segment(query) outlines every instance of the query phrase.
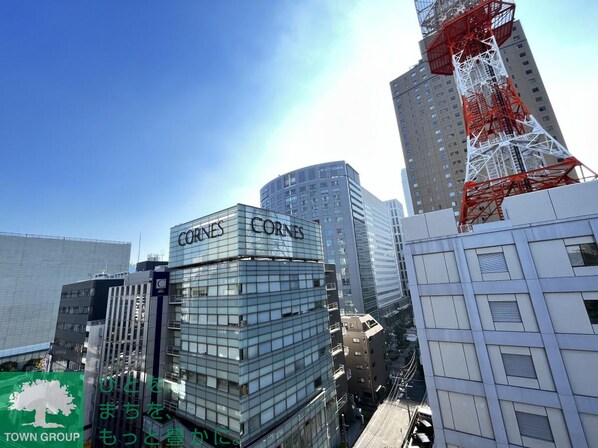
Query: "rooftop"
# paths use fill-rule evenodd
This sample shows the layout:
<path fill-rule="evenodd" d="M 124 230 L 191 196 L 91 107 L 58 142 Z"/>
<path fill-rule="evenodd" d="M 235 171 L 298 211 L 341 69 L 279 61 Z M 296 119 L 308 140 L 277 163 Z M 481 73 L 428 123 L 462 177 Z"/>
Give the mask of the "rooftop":
<path fill-rule="evenodd" d="M 125 245 L 130 245 L 130 242 L 112 241 L 108 240 L 90 239 L 78 238 L 70 237 L 54 236 L 31 234 L 25 234 L 6 232 L 0 232 L 0 236 L 5 236 L 26 238 L 47 239 L 57 240 L 74 241 L 86 242 L 103 243 Z"/>
<path fill-rule="evenodd" d="M 598 215 L 598 180 L 581 183 L 523 194 L 505 198 L 502 204 L 502 209 L 505 217 L 503 221 L 491 222 L 458 228 L 455 221 L 455 217 L 452 209 L 446 209 L 413 216 L 401 220 L 404 232 L 404 238 L 405 242 L 445 237 L 460 234 L 490 232 L 507 228 L 537 225 L 557 220 L 561 221 L 594 215 Z"/>

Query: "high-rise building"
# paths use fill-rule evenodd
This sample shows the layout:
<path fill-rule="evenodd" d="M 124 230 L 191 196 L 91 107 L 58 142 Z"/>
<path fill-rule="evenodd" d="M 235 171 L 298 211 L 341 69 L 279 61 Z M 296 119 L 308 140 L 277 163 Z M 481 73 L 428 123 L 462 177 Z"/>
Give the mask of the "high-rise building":
<path fill-rule="evenodd" d="M 27 360 L 44 356 L 54 340 L 62 285 L 91 278 L 98 272 L 122 272 L 128 269 L 131 245 L 128 243 L 4 233 L 0 233 L 0 269 L 2 273 L 0 277 L 0 363 L 9 362 L 21 363 Z"/>
<path fill-rule="evenodd" d="M 55 372 L 78 371 L 84 371 L 85 396 L 84 441 L 91 441 L 93 434 L 93 421 L 95 413 L 98 381 L 108 298 L 109 288 L 123 284 L 125 273 L 117 274 L 107 274 L 103 273 L 95 276 L 93 280 L 85 280 L 69 284 L 62 287 L 54 342 L 50 350 L 51 370 Z"/>
<path fill-rule="evenodd" d="M 397 199 L 385 201 L 388 209 L 393 234 L 395 251 L 398 264 L 402 290 L 404 296 L 407 298 L 406 305 L 410 305 L 410 295 L 408 283 L 408 279 L 404 254 L 403 243 L 403 233 L 401 225 L 401 220 L 405 217 L 402 204 Z"/>
<path fill-rule="evenodd" d="M 403 219 L 406 257 L 420 348 L 433 420 L 436 445 L 451 447 L 502 447 L 513 446 L 598 447 L 598 246 L 598 182 L 594 181 L 504 198 L 502 206 L 506 220 L 476 225 L 467 233 L 458 233 L 452 210 L 443 210 Z"/>
<path fill-rule="evenodd" d="M 143 416 L 156 410 L 172 411 L 177 408 L 164 398 L 164 390 L 169 390 L 171 384 L 178 380 L 165 371 L 166 357 L 173 354 L 173 347 L 168 345 L 168 329 L 178 325 L 169 319 L 169 303 L 166 290 L 163 297 L 155 295 L 157 280 L 168 276 L 163 262 L 142 262 L 137 264 L 138 271 L 126 275 L 121 285 L 110 287 L 101 350 L 101 359 L 99 367 L 100 380 L 97 388 L 85 392 L 96 396 L 91 399 L 96 403 L 94 424 L 95 440 L 105 440 L 107 444 L 122 446 L 132 443 L 140 447 L 148 436 L 143 432 Z"/>
<path fill-rule="evenodd" d="M 414 212 L 412 199 L 410 193 L 409 182 L 406 169 L 404 167 L 401 171 L 401 182 L 405 201 L 405 205 L 407 209 L 407 215 L 412 217 L 415 213 Z"/>
<path fill-rule="evenodd" d="M 87 345 L 86 334 L 88 322 L 105 320 L 109 288 L 113 286 L 122 285 L 125 273 L 121 275 L 108 275 L 90 280 L 84 280 L 64 285 L 61 292 L 58 313 L 55 338 L 51 351 L 51 371 L 75 371 L 84 370 Z"/>
<path fill-rule="evenodd" d="M 397 260 L 393 245 L 393 235 L 387 208 L 385 204 L 361 186 L 358 172 L 342 160 L 302 168 L 280 176 L 266 184 L 260 191 L 262 207 L 310 220 L 316 220 L 322 225 L 325 262 L 336 265 L 341 305 L 346 313 L 367 313 L 381 319 L 404 306 L 405 298 L 402 293 Z"/>
<path fill-rule="evenodd" d="M 408 71 L 390 83 L 408 179 L 409 189 L 404 191 L 406 197 L 410 195 L 415 214 L 443 209 L 452 208 L 455 216 L 459 216 L 466 170 L 467 152 L 465 125 L 459 94 L 453 77 L 431 74 L 424 50 L 420 61 Z M 501 54 L 507 70 L 520 97 L 540 124 L 559 142 L 564 145 L 564 139 L 520 21 L 514 21 L 512 36 L 501 46 Z M 419 45 L 423 50 L 423 40 Z"/>
<path fill-rule="evenodd" d="M 218 435 L 239 446 L 260 448 L 286 446 L 330 447 L 339 444 L 339 429 L 330 332 L 340 331 L 339 327 L 331 328 L 326 290 L 320 226 L 313 222 L 244 205 L 237 206 L 173 227 L 170 236 L 170 302 L 166 355 L 165 374 L 170 385 L 163 398 L 176 417 L 167 421 L 145 417 L 144 430 L 165 442 L 170 429 L 182 430 L 186 444 L 197 431 Z M 336 374 L 345 375 L 344 367 Z"/>

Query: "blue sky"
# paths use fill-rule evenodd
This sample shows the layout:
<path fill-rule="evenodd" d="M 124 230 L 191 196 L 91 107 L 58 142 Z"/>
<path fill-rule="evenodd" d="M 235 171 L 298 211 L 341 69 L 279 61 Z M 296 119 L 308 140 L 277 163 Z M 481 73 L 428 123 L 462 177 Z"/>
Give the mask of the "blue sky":
<path fill-rule="evenodd" d="M 258 205 L 259 188 L 277 175 L 308 164 L 345 158 L 361 173 L 363 185 L 382 199 L 402 198 L 399 173 L 403 163 L 388 83 L 418 61 L 419 30 L 413 2 L 407 0 L 209 1 L 8 1 L 4 2 L 0 23 L 0 152 L 3 161 L 0 177 L 0 231 L 133 241 L 132 259 L 136 262 L 138 233 L 142 234 L 141 258 L 152 251 L 166 255 L 169 227 L 240 202 Z M 595 47 L 598 41 L 595 23 L 598 7 L 593 0 L 558 1 L 521 0 L 516 15 L 521 19 L 571 152 L 594 169 L 598 169 L 598 159 L 590 131 L 598 119 L 587 103 L 597 100 Z"/>

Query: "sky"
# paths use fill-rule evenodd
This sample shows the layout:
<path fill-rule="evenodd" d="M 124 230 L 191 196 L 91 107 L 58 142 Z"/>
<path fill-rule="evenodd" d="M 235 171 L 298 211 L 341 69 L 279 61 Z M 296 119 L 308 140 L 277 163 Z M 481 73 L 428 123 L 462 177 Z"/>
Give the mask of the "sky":
<path fill-rule="evenodd" d="M 404 166 L 389 83 L 419 61 L 420 32 L 412 0 L 157 0 L 153 1 L 5 0 L 0 18 L 0 149 L 1 153 L 0 231 L 132 242 L 132 262 L 153 252 L 167 258 L 170 227 L 239 203 L 259 206 L 259 189 L 275 177 L 304 166 L 336 160 L 346 160 L 360 173 L 362 185 L 382 200 L 397 198 L 404 203 L 399 170 Z M 570 152 L 591 168 L 598 171 L 598 151 L 591 131 L 598 119 L 594 104 L 598 99 L 596 58 L 598 3 L 593 0 L 519 0 L 516 13 L 523 26 Z"/>

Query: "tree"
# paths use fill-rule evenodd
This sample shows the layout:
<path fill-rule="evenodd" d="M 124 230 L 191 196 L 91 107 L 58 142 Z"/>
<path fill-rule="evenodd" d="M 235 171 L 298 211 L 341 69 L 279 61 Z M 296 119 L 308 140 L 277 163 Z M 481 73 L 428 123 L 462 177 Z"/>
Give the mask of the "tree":
<path fill-rule="evenodd" d="M 12 393 L 9 398 L 11 404 L 8 409 L 22 411 L 35 411 L 35 419 L 33 423 L 27 423 L 23 425 L 31 425 L 36 427 L 51 428 L 55 428 L 64 427 L 64 425 L 46 422 L 46 412 L 57 415 L 60 410 L 66 416 L 70 415 L 71 411 L 77 407 L 72 402 L 74 397 L 69 394 L 66 386 L 61 386 L 60 382 L 56 380 L 51 381 L 39 379 L 31 382 L 26 382 L 21 385 L 21 391 Z"/>
<path fill-rule="evenodd" d="M 16 362 L 10 361 L 2 364 L 0 364 L 0 372 L 16 372 L 18 369 L 18 365 Z"/>

